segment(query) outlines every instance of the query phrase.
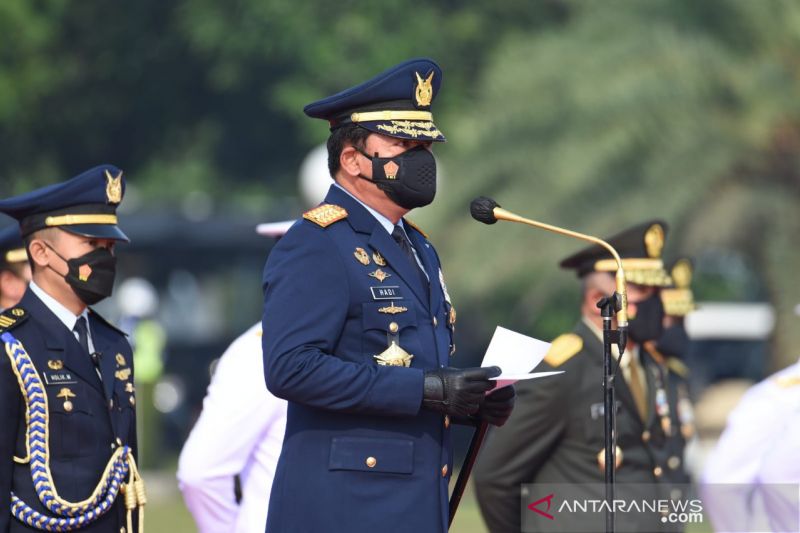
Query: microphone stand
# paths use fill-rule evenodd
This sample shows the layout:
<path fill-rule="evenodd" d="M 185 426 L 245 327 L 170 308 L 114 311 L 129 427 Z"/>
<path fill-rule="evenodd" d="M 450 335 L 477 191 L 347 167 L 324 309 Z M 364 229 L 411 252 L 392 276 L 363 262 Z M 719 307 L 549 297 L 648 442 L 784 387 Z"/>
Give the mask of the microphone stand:
<path fill-rule="evenodd" d="M 606 249 L 614 259 L 617 265 L 616 277 L 616 291 L 612 296 L 601 299 L 597 304 L 603 318 L 604 372 L 603 380 L 604 414 L 605 499 L 607 507 L 606 514 L 606 533 L 613 533 L 615 525 L 614 498 L 616 459 L 616 433 L 615 376 L 620 362 L 614 368 L 611 348 L 613 344 L 618 344 L 620 361 L 627 343 L 628 328 L 626 282 L 622 261 L 616 250 L 608 243 L 599 238 L 523 217 L 504 209 L 492 199 L 484 197 L 474 199 L 470 208 L 473 218 L 487 224 L 493 224 L 498 220 L 503 220 L 520 223 L 598 245 Z M 617 330 L 612 329 L 612 318 L 615 314 L 617 318 Z"/>
<path fill-rule="evenodd" d="M 615 377 L 616 373 L 613 367 L 612 345 L 619 343 L 620 338 L 619 331 L 612 329 L 612 318 L 619 309 L 620 303 L 619 298 L 614 296 L 602 298 L 596 305 L 600 308 L 603 321 L 603 380 L 604 414 L 605 500 L 607 504 L 605 516 L 606 522 L 606 533 L 612 533 L 615 529 L 615 514 L 614 509 L 615 487 L 616 453 L 616 418 Z"/>

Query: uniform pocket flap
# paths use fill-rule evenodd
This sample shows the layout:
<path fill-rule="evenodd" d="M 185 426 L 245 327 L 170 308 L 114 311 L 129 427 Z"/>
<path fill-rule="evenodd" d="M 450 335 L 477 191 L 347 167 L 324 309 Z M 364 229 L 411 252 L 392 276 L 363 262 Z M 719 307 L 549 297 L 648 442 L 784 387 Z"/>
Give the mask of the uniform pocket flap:
<path fill-rule="evenodd" d="M 411 474 L 413 470 L 413 452 L 414 444 L 412 440 L 363 437 L 334 437 L 332 441 L 329 465 L 329 470 L 349 470 L 404 474 Z"/>

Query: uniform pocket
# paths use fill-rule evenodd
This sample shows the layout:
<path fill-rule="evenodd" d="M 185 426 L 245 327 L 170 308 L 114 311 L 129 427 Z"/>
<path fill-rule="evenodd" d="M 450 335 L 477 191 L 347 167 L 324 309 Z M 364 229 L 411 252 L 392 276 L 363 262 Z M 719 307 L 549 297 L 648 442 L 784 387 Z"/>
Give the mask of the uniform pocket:
<path fill-rule="evenodd" d="M 93 437 L 97 430 L 88 394 L 92 394 L 83 383 L 66 385 L 47 386 L 49 418 L 50 450 L 53 456 L 57 458 L 74 458 L 92 455 L 97 450 Z"/>
<path fill-rule="evenodd" d="M 414 441 L 406 439 L 395 439 L 364 437 L 333 437 L 331 443 L 331 449 L 329 463 L 329 470 L 344 470 L 401 474 L 409 474 L 413 473 L 414 447 Z"/>
<path fill-rule="evenodd" d="M 369 362 L 376 362 L 375 358 L 387 350 L 393 341 L 409 354 L 416 357 L 421 354 L 421 348 L 418 330 L 417 317 L 414 307 L 400 305 L 404 302 L 372 302 L 362 304 L 362 354 Z M 410 362 L 413 366 L 413 357 Z"/>

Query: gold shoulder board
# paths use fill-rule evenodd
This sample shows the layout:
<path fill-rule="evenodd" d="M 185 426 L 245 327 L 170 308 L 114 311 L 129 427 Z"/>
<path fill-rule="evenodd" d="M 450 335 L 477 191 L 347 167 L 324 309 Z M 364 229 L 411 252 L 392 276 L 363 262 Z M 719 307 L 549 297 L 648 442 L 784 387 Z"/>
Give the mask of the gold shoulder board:
<path fill-rule="evenodd" d="M 402 219 L 409 225 L 421 234 L 427 239 L 428 235 L 418 226 L 414 223 L 406 218 Z"/>
<path fill-rule="evenodd" d="M 27 314 L 21 307 L 14 307 L 3 311 L 5 312 L 0 313 L 0 332 L 12 329 L 22 323 L 27 319 Z"/>
<path fill-rule="evenodd" d="M 571 333 L 561 335 L 554 340 L 544 359 L 545 362 L 554 368 L 560 366 L 582 350 L 583 346 L 583 339 L 576 334 Z"/>
<path fill-rule="evenodd" d="M 675 374 L 681 377 L 686 378 L 688 377 L 690 372 L 688 366 L 679 359 L 674 357 L 669 357 L 667 360 L 667 367 Z"/>
<path fill-rule="evenodd" d="M 342 220 L 348 216 L 347 211 L 342 207 L 332 204 L 323 204 L 304 213 L 302 217 L 324 228 L 340 220 Z"/>

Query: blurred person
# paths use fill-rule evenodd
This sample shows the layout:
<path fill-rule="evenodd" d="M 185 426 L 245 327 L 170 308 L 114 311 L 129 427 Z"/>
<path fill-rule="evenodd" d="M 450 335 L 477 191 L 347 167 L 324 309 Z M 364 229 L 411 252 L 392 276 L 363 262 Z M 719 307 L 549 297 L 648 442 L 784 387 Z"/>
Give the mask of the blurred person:
<path fill-rule="evenodd" d="M 716 446 L 708 456 L 702 473 L 701 490 L 704 511 L 710 518 L 715 531 L 800 531 L 800 510 L 798 506 L 798 485 L 800 481 L 800 462 L 797 457 L 800 446 L 800 361 L 751 386 L 728 417 L 727 424 Z"/>
<path fill-rule="evenodd" d="M 131 350 L 124 334 L 97 314 L 90 306 L 111 295 L 116 269 L 115 242 L 129 240 L 117 225 L 116 209 L 122 200 L 125 186 L 122 172 L 112 165 L 103 165 L 91 169 L 70 180 L 0 201 L 0 210 L 18 220 L 30 260 L 33 279 L 20 302 L 0 315 L 0 336 L 8 357 L 0 357 L 0 476 L 0 528 L 0 533 L 44 530 L 116 533 L 130 529 L 137 520 L 132 511 L 144 504 L 144 488 L 136 468 L 135 393 Z M 131 499 L 129 508 L 120 496 L 120 485 L 125 483 Z"/>
<path fill-rule="evenodd" d="M 20 234 L 19 226 L 15 224 L 0 231 L 0 312 L 13 306 L 20 301 L 31 279 L 31 272 L 24 244 Z"/>
<path fill-rule="evenodd" d="M 196 523 L 200 533 L 228 531 L 239 533 L 264 533 L 270 494 L 286 425 L 286 401 L 275 397 L 265 388 L 262 349 L 262 328 L 259 322 L 236 339 L 219 359 L 203 402 L 203 409 L 180 454 L 177 476 L 184 500 Z M 263 235 L 280 238 L 292 223 L 261 224 L 257 230 Z"/>
<path fill-rule="evenodd" d="M 685 466 L 686 443 L 695 437 L 695 427 L 694 410 L 690 396 L 688 379 L 690 370 L 685 362 L 691 342 L 685 328 L 685 317 L 695 309 L 694 296 L 691 287 L 693 267 L 690 258 L 679 258 L 673 262 L 669 269 L 672 285 L 661 290 L 661 298 L 664 308 L 664 330 L 657 340 L 645 343 L 645 348 L 657 363 L 662 374 L 667 382 L 667 391 L 669 401 L 665 409 L 664 416 L 669 417 L 669 454 L 665 476 L 675 484 L 687 484 L 692 481 Z"/>
<path fill-rule="evenodd" d="M 431 106 L 440 89 L 442 70 L 430 59 L 413 59 L 398 65 L 357 86 L 304 107 L 306 115 L 329 122 L 328 161 L 333 183 L 322 205 L 305 213 L 302 221 L 292 227 L 271 252 L 264 273 L 263 353 L 266 383 L 273 395 L 288 400 L 287 427 L 269 506 L 267 531 L 396 532 L 444 533 L 448 528 L 448 487 L 453 465 L 450 425 L 458 417 L 475 417 L 501 426 L 511 411 L 515 394 L 510 386 L 486 397 L 500 368 L 450 368 L 456 314 L 447 291 L 437 255 L 424 233 L 403 217 L 411 210 L 432 203 L 436 190 L 436 162 L 431 152 L 432 144 L 446 140 L 432 119 Z"/>
<path fill-rule="evenodd" d="M 575 270 L 582 283 L 581 317 L 572 332 L 556 337 L 538 371 L 564 370 L 559 380 L 532 380 L 517 383 L 518 399 L 515 410 L 506 425 L 491 434 L 475 468 L 475 487 L 480 508 L 490 532 L 515 532 L 521 529 L 521 484 L 604 484 L 604 416 L 602 318 L 596 303 L 615 292 L 616 262 L 604 247 L 592 245 L 563 260 L 560 268 Z M 665 388 L 652 360 L 641 347 L 643 343 L 660 338 L 663 326 L 663 308 L 658 291 L 671 283 L 661 258 L 667 226 L 661 221 L 651 221 L 627 229 L 606 240 L 616 249 L 621 257 L 627 281 L 628 312 L 630 317 L 628 345 L 620 364 L 621 379 L 616 380 L 617 483 L 659 485 L 667 468 L 667 436 L 657 412 L 656 399 Z M 559 526 L 569 529 L 570 516 L 559 515 Z M 616 523 L 621 524 L 626 517 L 618 514 Z M 615 345 L 612 351 L 616 359 L 618 351 Z M 650 496 L 660 496 L 655 488 Z"/>
<path fill-rule="evenodd" d="M 130 277 L 119 284 L 116 298 L 121 315 L 120 320 L 120 328 L 128 334 L 132 349 L 136 370 L 136 385 L 139 401 L 137 412 L 137 426 L 139 465 L 146 469 L 156 469 L 163 457 L 162 421 L 163 415 L 155 408 L 154 395 L 155 387 L 163 374 L 166 333 L 163 327 L 155 318 L 159 303 L 155 287 L 148 281 L 142 278 Z"/>

